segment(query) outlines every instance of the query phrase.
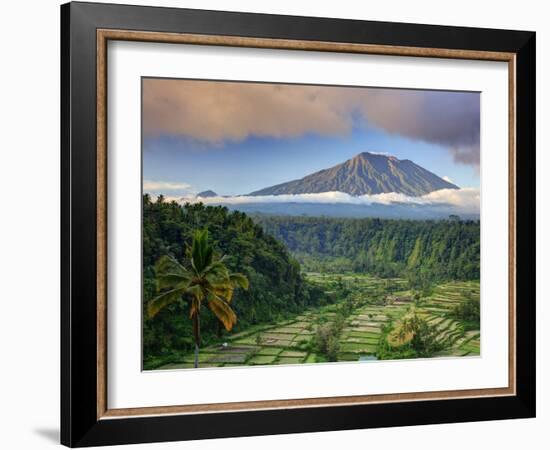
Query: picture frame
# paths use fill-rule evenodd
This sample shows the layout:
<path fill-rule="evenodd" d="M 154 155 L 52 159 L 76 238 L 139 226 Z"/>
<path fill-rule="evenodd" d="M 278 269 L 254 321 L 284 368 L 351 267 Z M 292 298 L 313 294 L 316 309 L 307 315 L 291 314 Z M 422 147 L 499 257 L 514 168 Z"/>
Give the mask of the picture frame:
<path fill-rule="evenodd" d="M 337 19 L 72 2 L 61 6 L 61 380 L 61 444 L 73 447 L 307 432 L 535 417 L 535 412 L 535 168 L 535 33 L 531 32 Z M 107 43 L 113 41 L 148 42 L 246 48 L 323 52 L 506 62 L 509 75 L 508 154 L 501 156 L 509 161 L 508 220 L 509 282 L 508 286 L 509 334 L 508 386 L 503 388 L 312 398 L 164 406 L 150 405 L 144 408 L 111 409 L 107 400 L 107 343 L 108 339 L 107 278 L 107 131 Z"/>

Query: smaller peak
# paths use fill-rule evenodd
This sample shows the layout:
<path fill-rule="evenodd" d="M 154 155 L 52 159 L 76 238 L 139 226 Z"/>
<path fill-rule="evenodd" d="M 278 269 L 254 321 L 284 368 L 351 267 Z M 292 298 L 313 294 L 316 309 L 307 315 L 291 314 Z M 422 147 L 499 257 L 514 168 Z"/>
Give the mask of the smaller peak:
<path fill-rule="evenodd" d="M 205 191 L 199 192 L 196 196 L 196 198 L 202 198 L 217 197 L 218 195 L 217 193 L 211 190 L 207 190 Z"/>

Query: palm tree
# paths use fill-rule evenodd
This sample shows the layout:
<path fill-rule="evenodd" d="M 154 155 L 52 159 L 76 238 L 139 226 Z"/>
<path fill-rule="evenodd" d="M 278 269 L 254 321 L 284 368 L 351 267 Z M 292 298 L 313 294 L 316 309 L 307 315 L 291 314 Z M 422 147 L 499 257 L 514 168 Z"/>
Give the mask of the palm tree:
<path fill-rule="evenodd" d="M 398 333 L 397 334 L 397 338 L 400 345 L 402 345 L 404 342 L 407 336 L 408 332 L 406 329 L 406 323 L 403 323 L 399 329 Z"/>
<path fill-rule="evenodd" d="M 201 343 L 200 318 L 202 302 L 206 301 L 209 308 L 229 332 L 238 319 L 230 304 L 234 290 L 239 287 L 248 290 L 248 279 L 243 274 L 230 272 L 224 262 L 224 257 L 217 257 L 212 246 L 208 242 L 208 230 L 195 231 L 191 247 L 186 250 L 186 266 L 179 263 L 175 258 L 168 256 L 161 257 L 155 267 L 157 278 L 157 291 L 162 292 L 148 303 L 148 314 L 151 319 L 165 307 L 183 299 L 187 300 L 189 305 L 189 316 L 193 323 L 193 332 L 195 343 L 194 368 L 198 367 L 199 348 Z"/>

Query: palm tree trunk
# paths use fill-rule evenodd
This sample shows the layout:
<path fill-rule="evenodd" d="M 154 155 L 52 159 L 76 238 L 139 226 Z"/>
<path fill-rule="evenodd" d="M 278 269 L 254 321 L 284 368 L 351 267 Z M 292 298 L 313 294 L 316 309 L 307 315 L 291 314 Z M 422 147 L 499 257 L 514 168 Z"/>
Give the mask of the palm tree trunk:
<path fill-rule="evenodd" d="M 196 343 L 195 345 L 194 356 L 194 368 L 198 368 L 199 360 L 199 347 Z"/>
<path fill-rule="evenodd" d="M 193 330 L 195 342 L 194 361 L 194 368 L 198 368 L 199 360 L 198 361 L 199 356 L 200 338 L 200 322 L 199 313 L 197 312 L 193 317 Z"/>

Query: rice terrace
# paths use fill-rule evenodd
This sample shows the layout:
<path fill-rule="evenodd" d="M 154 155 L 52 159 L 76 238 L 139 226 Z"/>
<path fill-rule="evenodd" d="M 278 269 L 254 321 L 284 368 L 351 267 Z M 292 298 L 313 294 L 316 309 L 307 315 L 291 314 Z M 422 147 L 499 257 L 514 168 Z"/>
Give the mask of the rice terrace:
<path fill-rule="evenodd" d="M 203 349 L 199 359 L 201 367 L 228 367 L 235 366 L 309 363 L 333 361 L 366 361 L 389 357 L 411 339 L 411 334 L 403 335 L 402 329 L 403 321 L 415 314 L 423 318 L 437 330 L 436 342 L 439 350 L 432 356 L 474 356 L 480 354 L 479 329 L 471 329 L 470 324 L 453 316 L 454 309 L 467 299 L 479 297 L 479 282 L 458 282 L 441 284 L 435 287 L 432 293 L 420 301 L 414 300 L 403 279 L 381 279 L 353 274 L 327 275 L 312 273 L 307 275 L 310 280 L 335 295 L 338 290 L 354 290 L 355 295 L 350 299 L 320 308 L 310 310 L 278 323 L 260 325 L 227 337 L 224 343 L 212 345 Z M 338 338 L 329 348 L 318 348 L 316 341 L 323 338 L 322 330 L 334 325 L 338 321 L 342 321 Z M 161 365 L 157 369 L 193 368 L 193 352 L 173 358 L 173 362 Z"/>

